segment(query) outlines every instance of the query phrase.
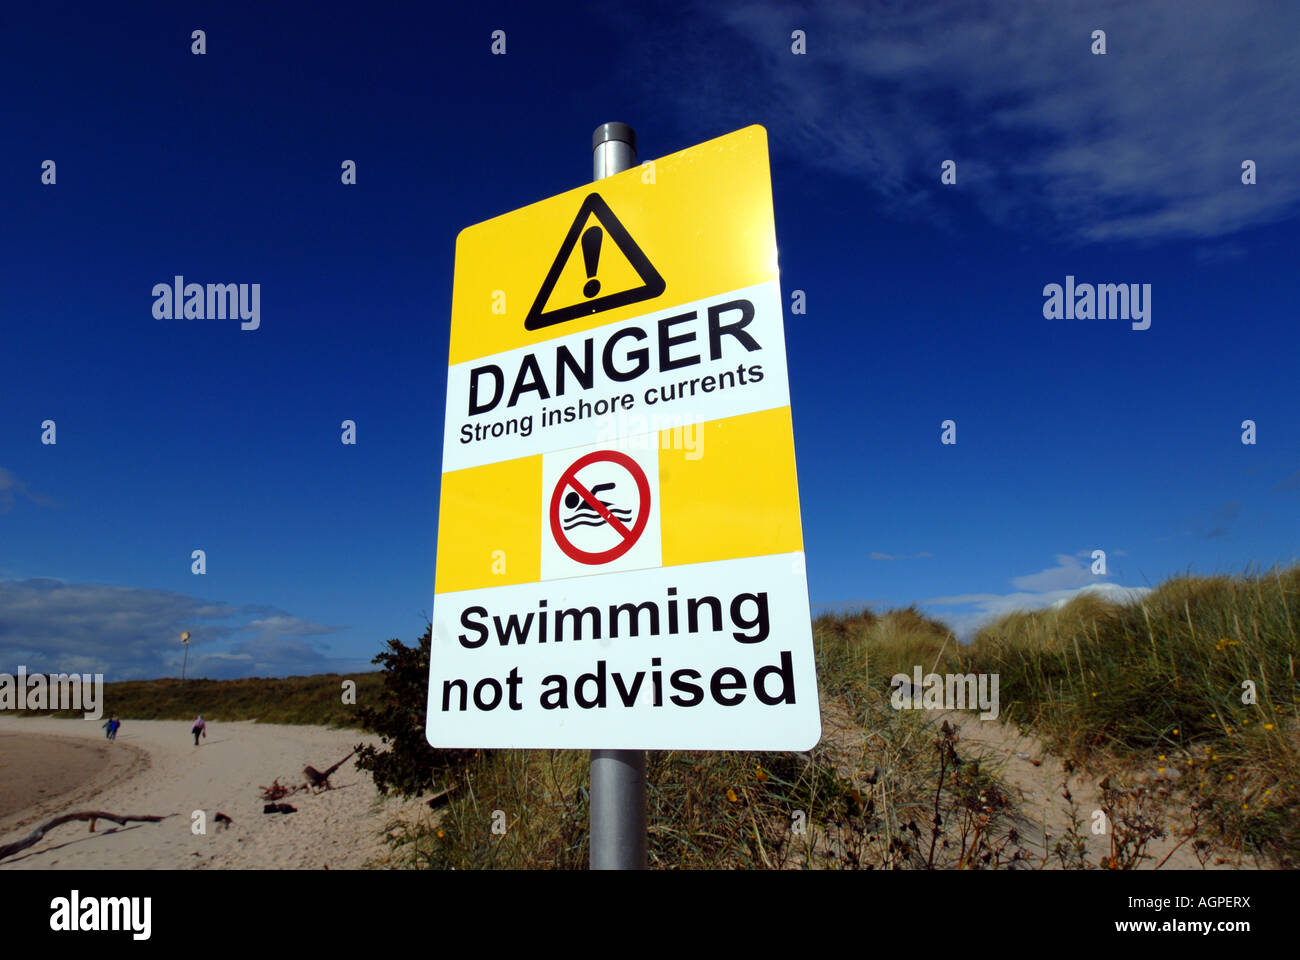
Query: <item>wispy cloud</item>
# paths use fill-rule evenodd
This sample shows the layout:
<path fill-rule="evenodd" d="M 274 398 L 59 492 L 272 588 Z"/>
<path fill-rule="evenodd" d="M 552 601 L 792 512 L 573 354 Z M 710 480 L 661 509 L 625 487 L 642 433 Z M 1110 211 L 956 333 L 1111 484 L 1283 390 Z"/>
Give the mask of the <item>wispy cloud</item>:
<path fill-rule="evenodd" d="M 855 178 L 895 204 L 941 220 L 939 164 L 946 159 L 958 160 L 958 183 L 993 222 L 1018 225 L 1042 218 L 1038 226 L 1086 241 L 1215 238 L 1285 218 L 1300 204 L 1300 180 L 1285 173 L 1300 166 L 1300 56 L 1300 4 L 1245 0 L 1229 4 L 1216 0 L 1101 0 L 1089 3 L 860 3 L 855 0 L 800 9 L 773 2 L 697 5 L 692 14 L 668 21 L 618 4 L 612 15 L 629 19 L 638 37 L 652 37 L 633 58 L 630 72 L 656 96 L 690 78 L 691 94 L 675 100 L 686 125 L 702 115 L 740 127 L 761 111 L 773 133 L 774 147 L 842 176 Z M 1241 162 L 1256 161 L 1260 186 L 1241 185 Z M 807 34 L 807 55 L 792 55 L 790 35 L 796 27 Z M 1107 31 L 1107 54 L 1089 52 L 1095 28 Z"/>
<path fill-rule="evenodd" d="M 1063 590 L 1072 590 L 1097 583 L 1098 575 L 1091 574 L 1091 568 L 1084 566 L 1076 556 L 1056 555 L 1057 565 L 1036 573 L 1012 578 L 1010 582 L 1019 590 L 1035 593 L 1045 593 Z"/>
<path fill-rule="evenodd" d="M 270 638 L 290 636 L 312 636 L 328 634 L 336 631 L 337 628 L 314 623 L 295 616 L 285 615 L 276 615 L 250 621 L 246 626 L 247 630 L 255 631 L 259 638 Z"/>
<path fill-rule="evenodd" d="M 340 628 L 315 623 L 268 606 L 216 603 L 169 591 L 44 579 L 0 580 L 0 672 L 10 672 L 20 664 L 41 672 L 100 672 L 109 680 L 144 679 L 178 674 L 183 652 L 178 638 L 184 630 L 193 634 L 187 669 L 190 675 L 214 677 L 264 676 L 371 669 L 365 661 L 332 658 L 319 638 Z"/>
<path fill-rule="evenodd" d="M 21 497 L 35 504 L 43 506 L 56 506 L 55 501 L 50 497 L 31 491 L 23 480 L 6 468 L 0 467 L 0 513 L 8 513 L 14 506 L 17 498 Z"/>
<path fill-rule="evenodd" d="M 1281 480 L 1274 488 L 1274 492 L 1283 493 L 1287 492 L 1300 491 L 1300 470 L 1298 470 Z"/>
<path fill-rule="evenodd" d="M 1119 603 L 1150 592 L 1147 587 L 1125 587 L 1110 581 L 1101 575 L 1093 575 L 1075 555 L 1057 554 L 1056 565 L 1035 573 L 1011 578 L 1010 582 L 1017 590 L 1006 594 L 981 593 L 934 597 L 926 601 L 928 605 L 963 608 L 940 614 L 960 638 L 967 641 L 980 627 L 1006 614 L 1017 611 L 1028 611 L 1063 605 L 1082 593 L 1099 593 Z"/>
<path fill-rule="evenodd" d="M 1193 255 L 1196 262 L 1202 265 L 1219 265 L 1233 263 L 1245 259 L 1248 255 L 1247 250 L 1241 245 L 1234 243 L 1225 243 L 1201 247 L 1194 250 Z"/>
<path fill-rule="evenodd" d="M 931 558 L 933 554 L 924 551 L 913 554 L 891 554 L 874 551 L 870 553 L 870 559 L 890 561 L 913 559 Z"/>
<path fill-rule="evenodd" d="M 1232 500 L 1221 505 L 1212 512 L 1209 528 L 1200 534 L 1203 539 L 1213 539 L 1227 536 L 1232 525 L 1239 517 L 1242 505 L 1242 500 Z"/>

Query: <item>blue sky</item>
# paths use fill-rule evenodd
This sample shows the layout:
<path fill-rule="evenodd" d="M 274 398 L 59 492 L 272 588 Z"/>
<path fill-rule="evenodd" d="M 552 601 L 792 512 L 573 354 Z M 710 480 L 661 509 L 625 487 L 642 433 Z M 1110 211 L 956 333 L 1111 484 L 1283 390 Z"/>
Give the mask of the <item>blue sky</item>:
<path fill-rule="evenodd" d="M 932 4 L 483 6 L 467 13 L 423 4 L 132 4 L 108 9 L 55 3 L 0 11 L 0 76 L 9 104 L 0 159 L 0 670 L 103 670 L 109 680 L 175 674 L 182 629 L 194 633 L 191 673 L 228 677 L 362 669 L 387 638 L 416 639 L 431 608 L 453 251 L 459 229 L 588 181 L 592 128 L 613 119 L 634 125 L 647 160 L 756 122 L 768 127 L 783 291 L 805 290 L 808 314 L 787 316 L 787 344 L 811 599 L 816 609 L 917 604 L 966 633 L 988 614 L 1058 601 L 1083 588 L 1143 588 L 1179 572 L 1231 572 L 1293 561 L 1300 527 L 1300 391 L 1295 390 L 1300 133 L 1300 7 L 1289 3 L 1125 3 Z M 261 329 L 242 333 L 236 320 L 155 320 L 150 289 L 178 273 L 196 282 L 261 282 Z M 1044 320 L 1043 288 L 1070 275 L 1080 282 L 1151 284 L 1151 329 L 1134 332 L 1125 320 Z M 1091 550 L 1107 550 L 1108 575 L 1091 574 Z M 338 442 L 345 417 L 358 424 L 357 446 Z M 340 185 L 340 163 L 357 162 L 357 186 Z M 940 445 L 940 423 L 957 421 L 957 445 Z M 507 55 L 490 54 L 492 30 L 506 30 Z M 190 54 L 193 29 L 206 30 L 207 54 Z M 194 548 L 206 550 L 207 574 L 189 572 Z M 1257 422 L 1258 443 L 1241 444 L 1242 420 Z M 43 420 L 57 422 L 57 445 L 40 443 Z M 940 184 L 940 165 L 956 160 L 957 184 Z M 1256 161 L 1258 183 L 1241 183 L 1241 161 Z M 1091 54 L 1093 30 L 1106 30 L 1107 54 Z M 807 54 L 791 53 L 792 30 L 806 31 Z M 57 162 L 57 184 L 40 183 L 45 159 Z"/>

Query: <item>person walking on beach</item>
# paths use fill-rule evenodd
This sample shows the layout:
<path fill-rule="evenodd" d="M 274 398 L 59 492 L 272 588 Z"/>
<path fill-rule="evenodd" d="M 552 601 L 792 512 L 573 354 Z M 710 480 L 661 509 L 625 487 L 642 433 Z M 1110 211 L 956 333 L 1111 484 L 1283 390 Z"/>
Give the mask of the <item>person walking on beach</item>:
<path fill-rule="evenodd" d="M 101 726 L 105 729 L 106 739 L 110 740 L 113 739 L 113 718 L 112 717 Z"/>
<path fill-rule="evenodd" d="M 110 741 L 115 741 L 117 732 L 121 725 L 120 720 L 113 714 L 108 725 L 108 732 L 107 736 Z"/>
<path fill-rule="evenodd" d="M 192 727 L 192 732 L 194 736 L 194 743 L 196 747 L 199 746 L 200 735 L 206 738 L 206 725 L 202 716 L 203 715 L 199 715 L 194 723 Z"/>

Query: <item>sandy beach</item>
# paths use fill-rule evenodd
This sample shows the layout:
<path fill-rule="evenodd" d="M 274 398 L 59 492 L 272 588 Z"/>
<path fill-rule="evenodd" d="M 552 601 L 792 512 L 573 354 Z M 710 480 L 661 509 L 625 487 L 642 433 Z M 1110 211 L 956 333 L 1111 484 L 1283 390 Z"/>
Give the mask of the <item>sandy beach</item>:
<path fill-rule="evenodd" d="M 0 826 L 15 818 L 27 809 L 52 800 L 88 783 L 101 780 L 114 763 L 132 761 L 132 751 L 112 751 L 112 744 L 102 741 L 97 743 L 76 738 L 0 732 Z M 41 770 L 41 776 L 31 776 L 33 770 Z"/>
<path fill-rule="evenodd" d="M 116 741 L 108 743 L 97 721 L 0 717 L 0 772 L 7 784 L 0 796 L 0 844 L 16 841 L 50 818 L 66 812 L 95 809 L 120 814 L 167 816 L 160 823 L 132 823 L 122 827 L 100 820 L 92 834 L 84 822 L 59 825 L 34 846 L 0 862 L 0 869 L 350 869 L 388 855 L 379 837 L 387 820 L 399 814 L 414 818 L 427 809 L 420 800 L 379 800 L 370 778 L 349 760 L 330 778 L 335 789 L 315 794 L 300 792 L 284 799 L 298 810 L 289 814 L 264 814 L 260 787 L 275 780 L 291 786 L 303 782 L 302 768 L 309 764 L 323 770 L 342 758 L 359 742 L 377 742 L 358 731 L 306 726 L 209 721 L 208 736 L 196 749 L 186 721 L 137 721 L 124 718 Z M 192 833 L 193 813 L 201 809 L 206 816 L 206 834 Z M 233 819 L 226 829 L 215 820 L 218 811 Z"/>

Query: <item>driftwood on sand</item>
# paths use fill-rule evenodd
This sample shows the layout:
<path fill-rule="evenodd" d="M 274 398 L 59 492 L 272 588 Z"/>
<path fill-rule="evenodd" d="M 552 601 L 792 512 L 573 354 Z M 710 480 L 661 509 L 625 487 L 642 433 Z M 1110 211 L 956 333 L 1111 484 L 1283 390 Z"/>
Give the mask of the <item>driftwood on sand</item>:
<path fill-rule="evenodd" d="M 275 802 L 301 791 L 308 791 L 312 793 L 333 789 L 329 779 L 331 775 L 349 759 L 356 751 L 355 747 L 348 755 L 324 771 L 319 770 L 310 764 L 301 771 L 308 781 L 291 787 L 280 783 L 277 777 L 270 786 L 259 786 L 262 799 L 273 802 L 265 804 L 264 813 L 279 812 L 293 812 L 293 808 L 286 804 L 276 804 Z"/>
<path fill-rule="evenodd" d="M 41 840 L 47 831 L 64 823 L 77 820 L 90 821 L 90 831 L 94 831 L 95 821 L 101 819 L 108 820 L 123 825 L 129 822 L 157 822 L 166 818 L 162 816 L 150 815 L 121 815 L 100 811 L 85 811 L 61 815 L 45 823 L 23 839 L 0 847 L 0 860 L 35 844 Z"/>
<path fill-rule="evenodd" d="M 303 771 L 314 793 L 324 789 L 333 789 L 328 777 L 332 774 L 356 752 L 355 747 L 348 755 L 323 772 L 309 765 Z"/>
<path fill-rule="evenodd" d="M 264 786 L 258 786 L 262 792 L 260 798 L 270 801 L 277 801 L 296 792 L 305 788 L 305 784 L 290 787 L 279 784 L 277 777 L 270 787 Z"/>

